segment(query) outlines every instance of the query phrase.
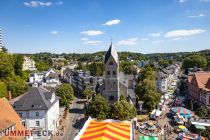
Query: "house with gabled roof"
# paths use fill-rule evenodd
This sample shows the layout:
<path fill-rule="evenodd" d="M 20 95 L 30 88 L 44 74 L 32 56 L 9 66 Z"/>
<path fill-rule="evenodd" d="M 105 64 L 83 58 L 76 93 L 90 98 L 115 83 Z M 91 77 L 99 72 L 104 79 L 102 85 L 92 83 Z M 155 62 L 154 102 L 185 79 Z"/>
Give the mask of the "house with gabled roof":
<path fill-rule="evenodd" d="M 22 135 L 18 135 L 17 132 L 26 132 L 27 130 L 22 124 L 21 118 L 19 116 L 15 111 L 6 98 L 0 98 L 0 140 L 17 140 L 26 139 L 30 139 L 34 138 L 30 135 L 28 136 Z"/>
<path fill-rule="evenodd" d="M 200 103 L 207 106 L 210 104 L 210 72 L 195 72 L 195 73 L 188 75 L 188 94 L 189 98 L 193 99 L 199 103 Z"/>
<path fill-rule="evenodd" d="M 54 132 L 57 130 L 59 118 L 59 99 L 55 94 L 54 92 L 51 92 L 41 87 L 31 87 L 26 93 L 19 98 L 12 104 L 14 109 L 18 113 L 21 118 L 24 125 L 27 129 L 32 130 L 36 132 L 45 130 L 46 131 L 50 131 Z M 36 135 L 35 138 L 42 138 L 42 136 L 40 136 Z M 50 136 L 46 137 L 50 139 Z"/>

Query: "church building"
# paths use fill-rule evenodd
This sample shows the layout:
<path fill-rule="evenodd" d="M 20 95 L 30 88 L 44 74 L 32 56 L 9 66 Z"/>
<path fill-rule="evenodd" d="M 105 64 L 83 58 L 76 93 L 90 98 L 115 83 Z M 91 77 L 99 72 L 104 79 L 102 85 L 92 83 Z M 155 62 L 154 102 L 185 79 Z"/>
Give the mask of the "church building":
<path fill-rule="evenodd" d="M 117 51 L 115 49 L 112 44 L 111 44 L 108 51 L 106 53 L 104 61 L 105 65 L 105 69 L 103 83 L 100 87 L 100 92 L 103 97 L 106 98 L 109 103 L 112 104 L 119 100 L 120 99 L 120 95 L 123 95 L 130 103 L 135 105 L 136 103 L 136 96 L 134 91 L 135 85 L 135 76 L 133 75 L 126 75 L 122 72 L 119 72 L 119 60 Z"/>

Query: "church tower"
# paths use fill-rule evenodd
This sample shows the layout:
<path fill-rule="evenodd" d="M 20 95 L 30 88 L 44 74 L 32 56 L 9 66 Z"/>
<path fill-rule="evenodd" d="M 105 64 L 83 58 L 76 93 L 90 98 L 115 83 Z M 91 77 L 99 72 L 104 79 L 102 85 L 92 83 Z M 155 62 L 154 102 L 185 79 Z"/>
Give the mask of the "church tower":
<path fill-rule="evenodd" d="M 117 101 L 119 100 L 120 93 L 119 86 L 119 64 L 118 55 L 116 51 L 112 45 L 111 43 L 110 47 L 105 56 L 105 62 L 104 60 L 105 65 L 104 82 L 104 90 L 102 94 L 107 100 L 108 102 L 112 104 Z"/>

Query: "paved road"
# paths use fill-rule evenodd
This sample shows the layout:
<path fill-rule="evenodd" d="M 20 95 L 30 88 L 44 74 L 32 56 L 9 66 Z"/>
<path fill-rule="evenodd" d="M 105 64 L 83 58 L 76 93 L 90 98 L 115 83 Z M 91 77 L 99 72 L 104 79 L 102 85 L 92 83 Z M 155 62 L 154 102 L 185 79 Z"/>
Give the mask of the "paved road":
<path fill-rule="evenodd" d="M 70 118 L 68 124 L 69 122 L 69 126 L 65 136 L 64 135 L 64 140 L 73 140 L 73 139 L 75 136 L 83 126 L 84 122 L 83 118 L 82 120 L 81 118 L 80 121 L 76 122 L 76 120 L 83 117 L 84 115 L 84 105 L 85 104 L 81 103 L 82 99 L 78 99 L 76 96 L 73 103 L 70 109 Z"/>

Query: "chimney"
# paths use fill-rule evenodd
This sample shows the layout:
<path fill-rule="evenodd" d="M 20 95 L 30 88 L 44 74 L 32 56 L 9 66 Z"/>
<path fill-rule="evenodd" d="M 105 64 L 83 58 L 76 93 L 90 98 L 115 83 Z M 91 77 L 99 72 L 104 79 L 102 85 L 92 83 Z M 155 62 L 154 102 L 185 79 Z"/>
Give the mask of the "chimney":
<path fill-rule="evenodd" d="M 8 91 L 8 97 L 7 97 L 10 102 L 12 98 L 12 96 L 11 91 Z"/>

